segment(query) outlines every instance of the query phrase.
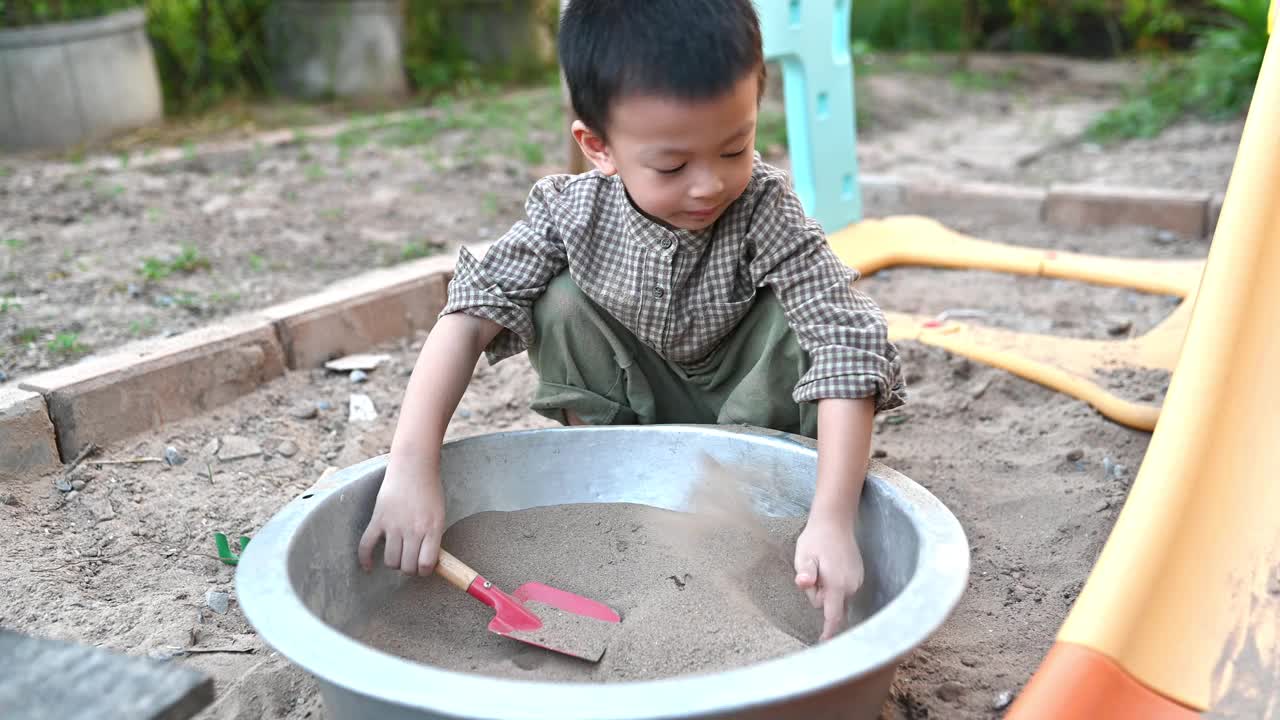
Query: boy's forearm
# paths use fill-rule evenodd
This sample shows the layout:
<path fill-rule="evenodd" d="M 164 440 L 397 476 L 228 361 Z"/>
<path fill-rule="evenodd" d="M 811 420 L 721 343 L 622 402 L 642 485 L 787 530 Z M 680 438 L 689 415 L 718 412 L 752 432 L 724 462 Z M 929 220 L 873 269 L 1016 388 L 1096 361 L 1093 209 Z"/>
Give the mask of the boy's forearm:
<path fill-rule="evenodd" d="M 831 399 L 818 400 L 818 473 L 815 494 L 810 513 L 810 518 L 855 523 L 868 461 L 875 404 L 872 399 Z"/>
<path fill-rule="evenodd" d="M 391 449 L 392 456 L 428 462 L 438 467 L 440 449 L 448 424 L 472 377 L 476 363 L 483 350 L 501 330 L 500 326 L 491 321 L 462 313 L 453 313 L 440 318 L 425 342 L 405 391 Z"/>

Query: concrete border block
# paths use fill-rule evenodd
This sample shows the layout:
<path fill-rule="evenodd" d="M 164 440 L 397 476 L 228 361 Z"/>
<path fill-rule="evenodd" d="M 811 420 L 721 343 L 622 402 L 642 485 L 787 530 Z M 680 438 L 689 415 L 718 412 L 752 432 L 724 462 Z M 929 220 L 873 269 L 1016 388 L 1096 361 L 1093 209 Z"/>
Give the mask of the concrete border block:
<path fill-rule="evenodd" d="M 54 425 L 50 419 L 44 397 L 37 393 L 22 389 L 15 385 L 0 386 L 0 479 L 43 473 L 61 467 Z"/>
<path fill-rule="evenodd" d="M 901 207 L 905 201 L 906 185 L 902 180 L 894 176 L 859 173 L 859 184 L 864 210 L 868 208 L 876 211 L 889 210 Z"/>
<path fill-rule="evenodd" d="M 910 212 L 924 214 L 952 212 L 965 212 L 996 216 L 1013 221 L 1040 222 L 1048 195 L 1044 189 L 991 183 L 950 181 L 946 182 L 914 182 L 907 184 L 905 191 L 905 205 Z"/>
<path fill-rule="evenodd" d="M 332 358 L 363 351 L 383 342 L 412 335 L 416 330 L 430 330 L 447 298 L 447 285 L 453 271 L 454 258 L 443 256 L 426 259 L 357 277 L 316 294 L 268 308 L 261 314 L 274 324 L 285 349 L 288 367 L 294 369 L 317 367 Z"/>
<path fill-rule="evenodd" d="M 1225 200 L 1225 193 L 1222 192 L 1213 194 L 1208 207 L 1207 224 L 1205 230 L 1205 237 L 1212 239 L 1216 231 L 1217 226 L 1220 220 L 1221 214 Z"/>
<path fill-rule="evenodd" d="M 1185 237 L 1200 238 L 1205 236 L 1209 213 L 1210 193 L 1087 185 L 1054 185 L 1050 189 L 1045 209 L 1045 218 L 1048 223 L 1071 227 L 1087 227 L 1125 225 L 1144 226 L 1168 230 Z"/>
<path fill-rule="evenodd" d="M 62 461 L 70 461 L 89 443 L 106 444 L 212 409 L 255 390 L 259 385 L 284 374 L 284 354 L 273 326 L 259 316 L 243 316 L 172 337 L 129 345 L 116 352 L 28 378 L 19 387 L 42 394 L 55 429 Z"/>

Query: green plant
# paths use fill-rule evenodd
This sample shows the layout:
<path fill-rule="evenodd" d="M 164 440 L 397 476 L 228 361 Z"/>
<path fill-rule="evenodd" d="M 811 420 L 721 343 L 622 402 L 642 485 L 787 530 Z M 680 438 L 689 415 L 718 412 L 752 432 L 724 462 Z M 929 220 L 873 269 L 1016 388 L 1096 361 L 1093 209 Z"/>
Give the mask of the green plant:
<path fill-rule="evenodd" d="M 19 330 L 13 337 L 18 344 L 32 344 L 38 340 L 43 331 L 39 328 L 30 327 Z"/>
<path fill-rule="evenodd" d="M 519 142 L 519 153 L 525 163 L 532 166 L 540 166 L 545 160 L 545 152 L 542 145 L 536 142 L 524 141 Z"/>
<path fill-rule="evenodd" d="M 4 239 L 4 243 L 10 250 L 19 250 L 25 247 L 25 241 L 19 238 L 9 237 Z"/>
<path fill-rule="evenodd" d="M 97 17 L 116 11 L 140 6 L 143 0 L 0 0 L 0 27 L 15 27 L 85 19 Z"/>
<path fill-rule="evenodd" d="M 199 270 L 211 268 L 211 264 L 207 257 L 202 256 L 194 246 L 185 245 L 177 257 L 167 260 L 150 257 L 145 258 L 138 272 L 146 279 L 150 281 L 160 280 L 175 272 L 191 274 Z"/>
<path fill-rule="evenodd" d="M 154 47 L 167 107 L 181 111 L 202 110 L 228 97 L 257 94 L 270 89 L 265 49 L 265 35 L 263 22 L 271 0 L 147 0 L 148 34 Z"/>
<path fill-rule="evenodd" d="M 136 320 L 130 322 L 129 331 L 131 335 L 136 336 L 147 335 L 153 333 L 157 325 L 157 320 L 152 316 L 140 321 Z"/>
<path fill-rule="evenodd" d="M 433 244 L 425 241 L 412 241 L 405 244 L 402 249 L 400 258 L 403 262 L 432 256 L 440 251 L 439 246 Z"/>
<path fill-rule="evenodd" d="M 22 309 L 22 305 L 13 298 L 9 297 L 0 298 L 0 314 L 5 314 L 12 310 L 15 312 Z"/>
<path fill-rule="evenodd" d="M 1154 136 L 1184 116 L 1192 114 L 1214 119 L 1236 116 L 1247 107 L 1259 74 L 1268 39 L 1266 28 L 1268 0 L 1211 0 L 1218 11 L 1200 28 L 1196 47 L 1189 57 L 1173 59 L 1158 67 L 1124 103 L 1101 116 L 1090 128 L 1089 135 L 1096 140 Z"/>
<path fill-rule="evenodd" d="M 171 261 L 170 265 L 173 270 L 190 274 L 202 269 L 209 269 L 211 265 L 210 261 L 206 258 L 200 255 L 197 249 L 193 246 L 189 245 L 184 245 L 178 257 Z"/>
<path fill-rule="evenodd" d="M 255 272 L 260 272 L 266 267 L 266 262 L 264 258 L 257 254 L 250 254 L 248 258 L 248 263 L 251 269 Z"/>
<path fill-rule="evenodd" d="M 784 113 L 770 110 L 762 110 L 758 116 L 755 146 L 760 153 L 767 153 L 787 148 L 787 141 L 786 118 Z"/>
<path fill-rule="evenodd" d="M 79 342 L 79 337 L 78 333 L 72 332 L 58 332 L 54 338 L 47 343 L 47 349 L 55 354 L 68 355 L 73 355 L 82 354 L 89 351 L 89 347 Z"/>

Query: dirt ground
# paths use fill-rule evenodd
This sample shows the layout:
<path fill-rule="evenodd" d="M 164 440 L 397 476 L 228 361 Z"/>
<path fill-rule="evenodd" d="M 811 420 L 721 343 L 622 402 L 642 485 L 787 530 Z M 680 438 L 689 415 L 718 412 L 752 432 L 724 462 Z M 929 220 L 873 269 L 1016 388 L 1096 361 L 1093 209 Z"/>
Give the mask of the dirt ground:
<path fill-rule="evenodd" d="M 376 131 L 339 143 L 304 143 L 249 158 L 149 172 L 122 171 L 67 180 L 23 160 L 0 176 L 0 299 L 10 303 L 0 315 L 0 371 L 16 376 L 74 360 L 77 342 L 103 351 L 137 335 L 183 330 L 223 315 L 297 296 L 351 273 L 444 245 L 490 237 L 517 216 L 535 167 L 556 158 L 553 114 L 528 139 L 515 128 L 502 131 L 528 148 L 467 159 L 459 155 L 484 128 L 416 129 L 423 142 L 384 144 Z M 260 643 L 234 600 L 233 568 L 216 560 L 212 532 L 251 534 L 324 472 L 386 451 L 420 336 L 382 347 L 392 357 L 361 384 L 322 370 L 296 372 L 214 412 L 103 449 L 70 476 L 79 489 L 64 496 L 47 476 L 0 489 L 0 584 L 0 625 L 140 654 L 171 655 L 183 648 L 227 651 L 191 655 L 181 660 L 216 677 L 218 700 L 201 718 L 325 717 L 312 680 Z M 874 448 L 885 462 L 931 490 L 960 518 L 973 548 L 970 587 L 950 621 L 903 664 L 885 718 L 990 718 L 1024 683 L 1050 644 L 1104 542 L 1144 453 L 1150 435 L 1119 427 L 1076 400 L 933 348 L 903 343 L 911 396 L 906 407 L 877 421 Z M 1005 157 L 965 149 L 988 139 L 994 149 L 1011 116 L 1115 100 L 1114 79 L 1053 88 L 1032 82 L 994 89 L 962 88 L 954 75 L 903 73 L 897 95 L 881 94 L 862 148 L 863 170 L 1039 183 L 1058 178 L 1213 190 L 1224 187 L 1239 127 L 1188 124 L 1155 141 L 1126 143 L 1103 152 L 1041 136 L 1046 151 L 1030 162 L 999 169 Z M 986 321 L 1024 330 L 1101 338 L 1125 322 L 1140 334 L 1172 310 L 1172 300 L 1128 291 L 978 272 L 898 268 L 859 282 L 886 309 L 933 313 L 959 308 L 984 311 Z M 959 230 L 996 240 L 1118 255 L 1201 258 L 1208 246 L 1136 229 L 1071 232 L 974 216 L 948 215 L 938 219 Z M 522 356 L 489 368 L 483 361 L 450 429 L 450 437 L 549 424 L 525 409 L 534 375 Z M 380 415 L 370 424 L 347 421 L 350 394 L 367 393 Z M 1133 396 L 1163 392 L 1163 377 L 1133 377 L 1122 392 Z M 186 463 L 94 464 L 96 460 L 162 457 L 168 447 L 179 451 Z M 879 124 L 876 113 L 912 120 Z M 440 163 L 439 172 L 422 172 L 423 161 Z"/>
<path fill-rule="evenodd" d="M 195 156 L 172 167 L 94 171 L 83 165 L 0 157 L 0 382 L 76 361 L 89 353 L 105 352 L 133 339 L 181 332 L 221 317 L 318 291 L 339 278 L 482 239 L 492 239 L 519 217 L 531 182 L 563 160 L 557 90 L 541 89 L 441 107 L 441 118 L 390 125 L 371 116 L 352 121 L 350 129 L 334 140 L 308 140 L 302 127 L 291 145 L 205 160 Z M 1128 64 L 1071 62 L 1058 59 L 976 56 L 963 71 L 950 60 L 917 61 L 904 71 L 904 59 L 874 64 L 859 80 L 861 172 L 934 180 L 965 179 L 1042 186 L 1055 182 L 1085 182 L 1220 191 L 1226 186 L 1242 124 L 1187 122 L 1154 139 L 1120 142 L 1104 148 L 1079 139 L 1090 120 L 1117 100 L 1140 71 Z M 776 78 L 762 115 L 767 126 L 780 127 L 780 85 Z M 768 159 L 786 165 L 785 148 L 775 130 L 761 133 Z M 126 158 L 147 155 L 135 147 Z"/>

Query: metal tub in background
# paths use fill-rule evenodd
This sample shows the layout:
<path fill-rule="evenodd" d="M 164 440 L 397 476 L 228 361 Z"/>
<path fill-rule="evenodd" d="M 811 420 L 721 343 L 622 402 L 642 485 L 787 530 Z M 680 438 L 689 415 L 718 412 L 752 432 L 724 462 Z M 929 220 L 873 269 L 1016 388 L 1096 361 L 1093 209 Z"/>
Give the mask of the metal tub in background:
<path fill-rule="evenodd" d="M 239 563 L 236 582 L 239 601 L 247 617 L 265 641 L 318 680 L 331 719 L 650 720 L 661 718 L 832 718 L 877 718 L 899 661 L 937 630 L 955 607 L 966 585 L 969 566 L 968 542 L 957 520 L 934 496 L 904 476 L 874 461 L 869 470 L 857 525 L 867 580 L 850 608 L 852 627 L 831 641 L 772 660 L 728 671 L 650 681 L 593 684 L 510 680 L 449 671 L 403 659 L 362 644 L 341 630 L 380 608 L 405 578 L 385 567 L 366 575 L 356 561 L 356 547 L 373 508 L 386 463 L 385 455 L 339 471 L 288 504 L 253 539 Z M 816 478 L 816 450 L 808 439 L 765 431 L 707 426 L 646 426 L 532 430 L 479 436 L 445 444 L 442 461 L 449 524 L 479 511 L 507 511 L 564 503 L 630 502 L 681 511 L 698 476 L 703 451 L 725 465 L 750 468 L 747 491 L 761 515 L 796 516 L 806 514 Z"/>

